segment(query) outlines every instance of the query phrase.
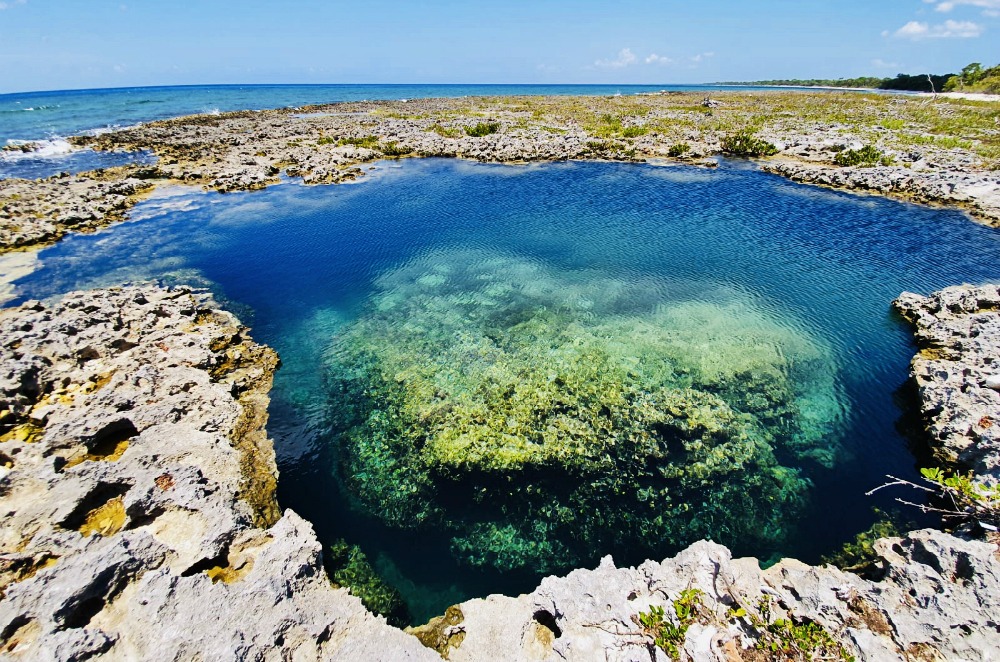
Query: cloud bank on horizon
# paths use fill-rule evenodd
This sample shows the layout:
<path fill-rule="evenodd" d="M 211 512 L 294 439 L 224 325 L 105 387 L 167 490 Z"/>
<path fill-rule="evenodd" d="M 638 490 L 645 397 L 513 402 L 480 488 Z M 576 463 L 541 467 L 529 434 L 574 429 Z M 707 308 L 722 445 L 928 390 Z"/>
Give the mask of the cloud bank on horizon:
<path fill-rule="evenodd" d="M 148 85 L 236 83 L 549 83 L 660 84 L 784 78 L 826 78 L 957 71 L 970 62 L 1000 63 L 1000 0 L 839 0 L 835 3 L 790 3 L 785 0 L 758 0 L 752 3 L 621 0 L 611 5 L 600 0 L 510 0 L 502 5 L 429 0 L 417 4 L 403 0 L 371 0 L 365 3 L 334 3 L 318 0 L 278 3 L 267 0 L 220 0 L 192 5 L 140 0 L 0 0 L 0 93 L 35 90 Z"/>

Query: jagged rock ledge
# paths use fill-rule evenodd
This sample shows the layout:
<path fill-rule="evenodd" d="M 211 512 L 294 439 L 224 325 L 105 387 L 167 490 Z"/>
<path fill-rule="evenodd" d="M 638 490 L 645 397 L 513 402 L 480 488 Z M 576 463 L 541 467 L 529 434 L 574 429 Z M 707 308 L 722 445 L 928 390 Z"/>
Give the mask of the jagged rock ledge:
<path fill-rule="evenodd" d="M 359 600 L 328 583 L 314 530 L 293 512 L 276 510 L 274 452 L 265 434 L 267 393 L 277 361 L 272 351 L 254 343 L 232 315 L 215 310 L 207 295 L 189 290 L 139 286 L 70 294 L 49 308 L 35 302 L 0 312 L 0 467 L 0 656 L 11 659 L 244 659 L 435 660 L 441 654 L 451 660 L 666 660 L 636 616 L 662 605 L 669 615 L 683 590 L 698 588 L 703 605 L 678 646 L 693 660 L 773 660 L 754 646 L 760 633 L 749 620 L 789 616 L 798 624 L 813 623 L 828 632 L 839 656 L 865 660 L 988 660 L 1000 646 L 1000 558 L 995 545 L 928 530 L 876 543 L 884 568 L 879 581 L 787 560 L 762 572 L 756 559 L 732 559 L 725 547 L 701 541 L 672 559 L 618 570 L 608 557 L 598 568 L 545 579 L 530 595 L 469 600 L 409 635 L 365 611 Z"/>
<path fill-rule="evenodd" d="M 933 451 L 942 464 L 970 470 L 981 476 L 1000 481 L 1000 285 L 960 285 L 946 288 L 927 297 L 907 292 L 894 301 L 894 307 L 914 328 L 919 351 L 912 361 L 912 375 L 918 387 L 921 406 Z"/>
<path fill-rule="evenodd" d="M 1000 178 L 995 173 L 945 169 L 920 171 L 900 166 L 883 166 L 868 168 L 845 168 L 788 160 L 776 160 L 762 163 L 761 167 L 766 172 L 777 174 L 797 182 L 848 190 L 867 192 L 909 200 L 916 202 L 955 206 L 964 209 L 986 225 L 1000 227 Z"/>
<path fill-rule="evenodd" d="M 51 309 L 35 303 L 0 312 L 0 433 L 0 510 L 0 657 L 29 660 L 79 660 L 101 655 L 111 659 L 263 659 L 280 651 L 297 659 L 428 659 L 428 651 L 369 613 L 344 589 L 332 589 L 321 566 L 321 548 L 310 525 L 291 511 L 280 514 L 274 498 L 277 473 L 273 448 L 264 431 L 268 393 L 277 359 L 272 350 L 253 343 L 233 315 L 215 310 L 204 294 L 145 286 L 72 293 Z"/>

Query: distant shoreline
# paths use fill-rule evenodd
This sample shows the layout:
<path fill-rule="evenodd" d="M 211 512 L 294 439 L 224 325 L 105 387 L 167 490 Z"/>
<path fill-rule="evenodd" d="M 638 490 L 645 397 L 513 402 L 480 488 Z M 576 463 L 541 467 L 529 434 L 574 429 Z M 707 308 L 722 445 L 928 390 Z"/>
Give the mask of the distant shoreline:
<path fill-rule="evenodd" d="M 893 92 L 897 92 L 908 93 L 908 91 L 898 90 L 884 90 L 879 88 L 859 87 L 826 86 L 818 85 L 765 85 L 749 83 L 741 84 L 729 84 L 717 83 L 712 86 L 724 87 L 747 88 L 803 89 L 841 90 L 848 91 L 867 91 L 880 93 Z"/>

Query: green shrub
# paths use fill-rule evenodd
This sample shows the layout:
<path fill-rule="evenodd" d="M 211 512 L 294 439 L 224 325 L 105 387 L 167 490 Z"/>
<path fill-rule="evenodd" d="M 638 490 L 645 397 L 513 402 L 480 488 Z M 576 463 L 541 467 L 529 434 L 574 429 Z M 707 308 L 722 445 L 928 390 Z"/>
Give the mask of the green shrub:
<path fill-rule="evenodd" d="M 386 156 L 393 157 L 403 156 L 413 152 L 412 148 L 398 145 L 394 140 L 380 145 L 378 149 Z"/>
<path fill-rule="evenodd" d="M 346 138 L 342 139 L 337 142 L 337 146 L 350 145 L 370 149 L 378 149 L 379 141 L 378 137 L 373 135 L 356 138 Z M 322 137 L 319 144 L 325 144 Z"/>
<path fill-rule="evenodd" d="M 839 153 L 835 156 L 834 161 L 837 165 L 844 166 L 873 167 L 879 165 L 891 165 L 893 161 L 892 157 L 885 154 L 872 145 L 867 145 L 857 150 L 845 150 Z"/>
<path fill-rule="evenodd" d="M 500 130 L 501 126 L 499 122 L 487 121 L 489 122 L 481 122 L 471 127 L 465 127 L 465 133 L 471 137 L 481 137 L 496 133 Z"/>
<path fill-rule="evenodd" d="M 428 130 L 433 132 L 443 137 L 451 138 L 455 138 L 460 136 L 462 132 L 460 129 L 449 127 L 445 127 L 438 123 L 434 123 Z"/>
<path fill-rule="evenodd" d="M 684 155 L 690 151 L 690 145 L 686 143 L 676 143 L 669 148 L 668 152 L 668 156 L 676 158 Z"/>
<path fill-rule="evenodd" d="M 777 148 L 771 143 L 756 137 L 749 130 L 727 135 L 721 140 L 722 151 L 727 154 L 736 156 L 751 157 L 770 156 L 777 153 Z"/>
<path fill-rule="evenodd" d="M 696 622 L 704 606 L 702 599 L 703 592 L 695 587 L 681 591 L 678 598 L 672 602 L 675 618 L 665 618 L 663 608 L 655 605 L 651 605 L 649 613 L 641 612 L 634 619 L 646 635 L 652 638 L 654 645 L 659 648 L 673 660 L 678 660 L 690 625 Z"/>
<path fill-rule="evenodd" d="M 632 126 L 624 128 L 621 132 L 621 135 L 626 138 L 631 138 L 638 137 L 644 135 L 648 133 L 648 129 L 643 126 Z"/>

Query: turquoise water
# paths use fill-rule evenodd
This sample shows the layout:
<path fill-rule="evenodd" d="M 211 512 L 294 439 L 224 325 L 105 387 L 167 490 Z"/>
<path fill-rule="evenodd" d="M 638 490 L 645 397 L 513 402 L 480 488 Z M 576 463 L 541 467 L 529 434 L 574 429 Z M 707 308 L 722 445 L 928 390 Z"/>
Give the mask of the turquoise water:
<path fill-rule="evenodd" d="M 357 184 L 311 187 L 290 182 L 259 192 L 224 195 L 169 188 L 137 207 L 134 220 L 91 235 L 74 235 L 40 253 L 40 269 L 17 283 L 20 298 L 43 298 L 77 288 L 150 278 L 207 285 L 283 358 L 274 389 L 269 428 L 279 456 L 281 504 L 307 516 L 325 541 L 343 538 L 359 546 L 402 592 L 417 622 L 460 600 L 493 592 L 520 593 L 568 563 L 592 566 L 607 552 L 621 565 L 673 554 L 694 536 L 706 535 L 730 544 L 736 554 L 793 555 L 813 562 L 873 522 L 872 507 L 892 508 L 891 495 L 863 496 L 888 473 L 909 479 L 917 476 L 913 442 L 902 434 L 912 400 L 902 391 L 913 350 L 908 329 L 890 312 L 889 302 L 905 289 L 925 293 L 950 284 L 1000 279 L 1000 232 L 971 223 L 962 213 L 796 185 L 739 161 L 724 161 L 718 170 L 611 163 L 561 163 L 514 167 L 431 159 L 382 162 Z M 685 471 L 698 467 L 701 488 Z M 754 536 L 739 528 L 753 522 Z"/>

